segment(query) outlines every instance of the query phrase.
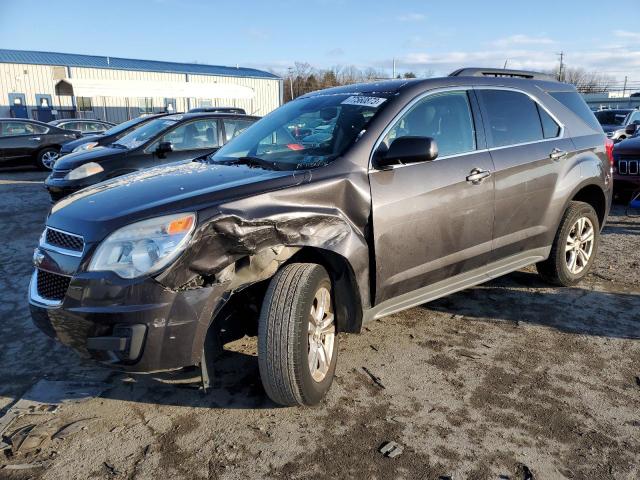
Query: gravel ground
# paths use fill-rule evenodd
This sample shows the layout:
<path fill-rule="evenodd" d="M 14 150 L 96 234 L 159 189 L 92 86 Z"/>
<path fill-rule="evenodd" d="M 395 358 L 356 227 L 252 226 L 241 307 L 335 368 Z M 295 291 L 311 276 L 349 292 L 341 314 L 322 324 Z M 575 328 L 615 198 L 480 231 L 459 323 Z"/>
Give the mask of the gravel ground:
<path fill-rule="evenodd" d="M 40 431 L 53 431 L 76 420 L 93 419 L 84 429 L 61 440 L 45 440 L 38 450 L 0 457 L 0 479 L 77 479 L 128 478 L 143 479 L 350 478 L 365 479 L 512 478 L 640 479 L 640 218 L 625 217 L 622 207 L 615 207 L 604 231 L 598 263 L 592 274 L 578 288 L 556 289 L 541 282 L 531 268 L 367 325 L 362 335 L 341 335 L 337 378 L 324 404 L 314 408 L 278 408 L 265 397 L 258 375 L 255 338 L 244 338 L 228 346 L 212 390 L 206 395 L 196 389 L 196 371 L 132 378 L 85 361 L 39 332 L 31 323 L 26 298 L 32 256 L 49 203 L 39 171 L 0 172 L 0 255 L 5 259 L 0 266 L 0 408 L 5 410 L 39 380 L 106 380 L 109 387 L 99 398 L 64 406 L 55 414 L 24 417 L 11 428 L 34 423 Z M 377 451 L 386 441 L 395 441 L 404 448 L 402 455 L 389 459 Z M 33 468 L 14 470 L 11 466 L 29 464 Z"/>

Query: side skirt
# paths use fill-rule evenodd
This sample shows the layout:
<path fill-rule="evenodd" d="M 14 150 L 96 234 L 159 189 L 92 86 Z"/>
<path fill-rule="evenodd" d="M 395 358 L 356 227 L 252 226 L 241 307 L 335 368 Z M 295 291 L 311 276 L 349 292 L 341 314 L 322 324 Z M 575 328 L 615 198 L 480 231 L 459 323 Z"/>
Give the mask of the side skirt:
<path fill-rule="evenodd" d="M 532 264 L 545 260 L 549 256 L 551 247 L 543 247 L 520 253 L 467 272 L 462 273 L 455 276 L 387 300 L 365 311 L 363 315 L 363 323 L 384 317 L 412 307 L 426 303 L 456 292 L 488 281 Z"/>

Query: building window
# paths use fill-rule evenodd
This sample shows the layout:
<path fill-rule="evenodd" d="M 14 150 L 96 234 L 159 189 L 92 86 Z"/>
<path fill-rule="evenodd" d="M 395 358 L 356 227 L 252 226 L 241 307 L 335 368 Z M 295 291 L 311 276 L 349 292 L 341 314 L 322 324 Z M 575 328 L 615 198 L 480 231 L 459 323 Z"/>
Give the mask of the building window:
<path fill-rule="evenodd" d="M 78 110 L 82 112 L 86 112 L 93 111 L 92 103 L 90 97 L 77 97 L 76 101 Z"/>
<path fill-rule="evenodd" d="M 139 107 L 140 113 L 153 113 L 153 99 L 150 97 L 146 97 L 144 98 L 139 98 Z"/>

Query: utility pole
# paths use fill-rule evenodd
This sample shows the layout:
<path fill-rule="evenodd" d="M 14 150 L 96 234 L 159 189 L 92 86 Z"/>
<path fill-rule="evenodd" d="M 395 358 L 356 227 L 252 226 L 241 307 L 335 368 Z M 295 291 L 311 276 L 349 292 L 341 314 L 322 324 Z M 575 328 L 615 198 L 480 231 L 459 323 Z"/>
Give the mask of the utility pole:
<path fill-rule="evenodd" d="M 294 98 L 293 93 L 293 69 L 294 68 L 290 67 L 288 69 L 290 80 L 290 88 L 291 100 L 295 99 Z"/>
<path fill-rule="evenodd" d="M 393 70 L 392 68 L 393 72 L 392 77 L 394 80 L 396 77 L 396 61 L 394 57 L 393 62 Z"/>
<path fill-rule="evenodd" d="M 559 58 L 560 62 L 558 74 L 558 80 L 561 81 L 562 81 L 563 75 L 563 69 L 564 65 L 563 61 L 564 57 L 564 52 L 562 51 L 556 54 L 560 57 Z"/>
<path fill-rule="evenodd" d="M 623 98 L 626 97 L 627 84 L 628 78 L 626 75 L 624 78 L 623 94 Z"/>
<path fill-rule="evenodd" d="M 507 58 L 504 63 L 503 69 L 506 70 L 508 63 L 509 59 Z"/>

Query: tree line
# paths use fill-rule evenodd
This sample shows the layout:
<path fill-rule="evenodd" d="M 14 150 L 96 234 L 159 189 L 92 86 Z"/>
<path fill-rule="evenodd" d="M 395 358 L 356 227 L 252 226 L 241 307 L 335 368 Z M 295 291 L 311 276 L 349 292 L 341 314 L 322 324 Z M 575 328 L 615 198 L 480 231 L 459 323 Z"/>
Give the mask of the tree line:
<path fill-rule="evenodd" d="M 386 80 L 391 78 L 384 70 L 373 68 L 362 69 L 352 65 L 331 67 L 326 69 L 316 68 L 306 62 L 295 62 L 293 66 L 289 68 L 284 76 L 284 98 L 285 102 L 314 91 L 337 86 L 380 80 Z M 569 67 L 565 66 L 560 73 L 558 68 L 544 72 L 562 81 L 574 85 L 582 93 L 603 93 L 618 87 L 616 80 L 611 76 L 595 71 L 591 71 L 578 67 Z M 396 78 L 429 78 L 435 75 L 431 69 L 417 74 L 410 71 L 397 75 Z"/>

